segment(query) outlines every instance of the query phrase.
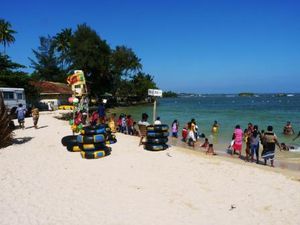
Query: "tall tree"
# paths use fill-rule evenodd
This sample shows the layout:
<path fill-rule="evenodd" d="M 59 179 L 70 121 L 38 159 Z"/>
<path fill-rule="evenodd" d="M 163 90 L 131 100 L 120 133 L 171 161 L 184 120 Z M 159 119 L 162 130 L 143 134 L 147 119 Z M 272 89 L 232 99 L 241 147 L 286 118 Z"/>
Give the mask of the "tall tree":
<path fill-rule="evenodd" d="M 72 39 L 71 40 L 71 59 L 73 64 L 72 67 L 74 69 L 80 69 L 84 71 L 86 75 L 88 85 L 93 95 L 100 95 L 105 92 L 110 91 L 111 87 L 110 82 L 111 82 L 110 63 L 110 57 L 111 51 L 110 47 L 104 39 L 103 41 L 95 31 L 85 24 L 77 25 L 77 30 L 75 31 Z"/>
<path fill-rule="evenodd" d="M 66 70 L 67 70 L 68 65 L 71 61 L 70 56 L 70 51 L 72 35 L 72 29 L 70 28 L 65 28 L 67 29 L 63 29 L 61 32 L 57 33 L 55 37 L 54 38 L 54 46 L 57 51 L 60 55 L 59 56 L 59 60 L 61 65 L 61 69 Z"/>
<path fill-rule="evenodd" d="M 157 88 L 155 83 L 153 79 L 155 79 L 151 75 L 140 72 L 135 75 L 134 75 L 132 79 L 133 87 L 133 93 L 135 93 L 139 98 L 139 100 L 143 100 L 147 97 L 148 93 L 148 89 L 155 89 Z"/>
<path fill-rule="evenodd" d="M 4 20 L 5 19 L 0 19 L 0 42 L 4 47 L 4 55 L 6 52 L 6 46 L 8 46 L 12 43 L 15 42 L 15 39 L 13 35 L 17 32 L 13 30 L 12 31 L 11 24 L 9 22 Z"/>
<path fill-rule="evenodd" d="M 47 37 L 40 37 L 40 45 L 37 50 L 33 50 L 33 52 L 36 58 L 36 61 L 32 60 L 34 59 L 29 58 L 31 62 L 31 67 L 34 68 L 33 76 L 35 79 L 42 80 L 61 82 L 65 82 L 66 76 L 66 75 L 63 70 L 62 71 L 59 67 L 59 61 L 55 54 L 55 48 L 53 43 L 53 39 L 49 36 Z"/>
<path fill-rule="evenodd" d="M 142 66 L 139 59 L 131 48 L 128 48 L 124 46 L 117 46 L 115 50 L 113 50 L 111 58 L 112 58 L 112 70 L 117 73 L 121 75 L 124 78 L 129 77 L 134 74 L 131 73 L 139 71 L 142 69 Z"/>

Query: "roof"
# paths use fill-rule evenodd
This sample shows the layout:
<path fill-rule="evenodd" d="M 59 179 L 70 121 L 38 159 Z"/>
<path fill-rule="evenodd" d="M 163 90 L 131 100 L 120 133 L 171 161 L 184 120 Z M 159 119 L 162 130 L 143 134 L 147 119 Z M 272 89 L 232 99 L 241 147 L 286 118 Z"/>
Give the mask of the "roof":
<path fill-rule="evenodd" d="M 32 81 L 31 84 L 37 88 L 38 88 L 41 95 L 50 94 L 62 94 L 71 95 L 72 93 L 71 87 L 64 83 L 53 82 L 47 81 Z"/>

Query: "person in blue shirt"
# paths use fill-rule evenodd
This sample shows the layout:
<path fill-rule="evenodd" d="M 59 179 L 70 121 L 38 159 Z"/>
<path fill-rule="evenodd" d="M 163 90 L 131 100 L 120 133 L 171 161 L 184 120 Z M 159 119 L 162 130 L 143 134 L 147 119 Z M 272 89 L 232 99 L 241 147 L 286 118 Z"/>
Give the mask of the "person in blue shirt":
<path fill-rule="evenodd" d="M 16 110 L 17 117 L 19 125 L 19 127 L 23 129 L 25 128 L 24 124 L 25 122 L 26 108 L 24 108 L 22 104 L 19 104 L 17 109 Z"/>
<path fill-rule="evenodd" d="M 105 114 L 106 116 L 105 112 L 105 108 L 104 103 L 101 102 L 99 106 L 97 111 L 98 111 L 100 123 L 101 124 L 105 123 Z"/>

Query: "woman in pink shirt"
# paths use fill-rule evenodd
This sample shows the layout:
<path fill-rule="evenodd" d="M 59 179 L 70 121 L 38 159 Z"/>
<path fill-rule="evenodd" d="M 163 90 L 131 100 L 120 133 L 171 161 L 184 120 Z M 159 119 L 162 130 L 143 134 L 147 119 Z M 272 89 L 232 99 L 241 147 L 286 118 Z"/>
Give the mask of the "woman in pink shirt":
<path fill-rule="evenodd" d="M 241 128 L 240 129 L 240 125 L 236 125 L 233 135 L 233 139 L 234 141 L 232 155 L 237 151 L 239 152 L 239 157 L 241 157 L 242 146 L 243 140 L 243 132 Z"/>

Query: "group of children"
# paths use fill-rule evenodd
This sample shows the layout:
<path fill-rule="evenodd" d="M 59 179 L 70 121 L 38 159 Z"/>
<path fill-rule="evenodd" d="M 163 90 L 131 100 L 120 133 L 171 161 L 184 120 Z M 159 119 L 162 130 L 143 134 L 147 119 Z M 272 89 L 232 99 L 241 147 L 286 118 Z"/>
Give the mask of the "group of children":
<path fill-rule="evenodd" d="M 209 143 L 208 139 L 207 138 L 206 139 L 204 134 L 199 133 L 199 129 L 196 123 L 195 119 L 191 119 L 191 121 L 187 123 L 187 124 L 182 130 L 182 141 L 187 143 L 189 145 L 187 146 L 195 147 L 195 145 L 199 138 L 205 138 L 205 142 L 199 147 L 206 148 L 207 148 L 206 154 L 209 154 L 216 155 L 213 148 L 213 144 Z M 172 137 L 176 138 L 178 137 L 178 133 L 179 125 L 177 121 L 178 120 L 174 120 L 171 126 L 172 128 Z M 212 129 L 213 130 L 216 132 L 217 132 L 219 126 L 217 123 L 217 121 L 215 121 L 215 122 Z"/>
<path fill-rule="evenodd" d="M 100 124 L 103 123 L 107 123 L 113 133 L 118 132 L 131 135 L 138 135 L 137 124 L 133 119 L 131 115 L 126 115 L 122 113 L 120 115 L 117 119 L 117 117 L 115 113 L 112 113 L 108 119 L 106 117 L 102 118 L 100 118 L 99 114 L 96 110 L 92 115 L 90 121 L 92 125 Z"/>

